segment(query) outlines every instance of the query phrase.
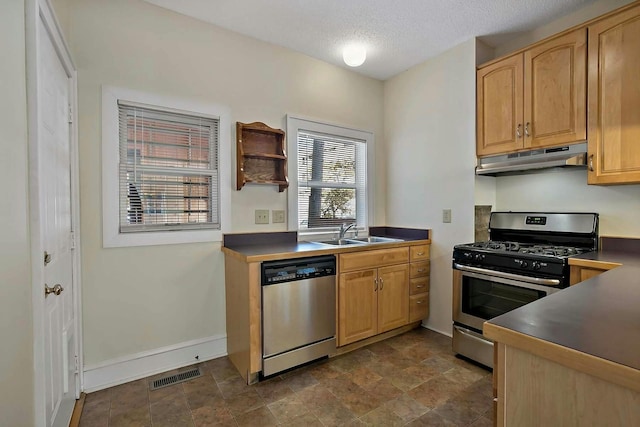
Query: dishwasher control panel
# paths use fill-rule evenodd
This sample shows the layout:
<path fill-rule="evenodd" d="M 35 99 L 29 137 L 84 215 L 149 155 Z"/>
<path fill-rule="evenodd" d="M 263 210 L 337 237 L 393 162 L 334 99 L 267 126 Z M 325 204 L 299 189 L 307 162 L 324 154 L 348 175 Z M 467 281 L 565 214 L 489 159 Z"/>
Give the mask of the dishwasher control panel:
<path fill-rule="evenodd" d="M 313 257 L 278 261 L 262 262 L 262 285 L 267 285 L 292 281 L 328 276 L 336 274 L 336 259 L 334 255 L 329 256 Z"/>

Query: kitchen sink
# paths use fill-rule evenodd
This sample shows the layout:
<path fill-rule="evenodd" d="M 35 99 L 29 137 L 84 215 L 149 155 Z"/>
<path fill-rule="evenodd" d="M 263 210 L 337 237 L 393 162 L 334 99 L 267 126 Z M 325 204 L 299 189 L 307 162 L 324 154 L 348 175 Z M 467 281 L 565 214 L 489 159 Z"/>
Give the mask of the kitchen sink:
<path fill-rule="evenodd" d="M 325 241 L 315 242 L 317 243 L 334 245 L 338 246 L 362 244 L 366 242 L 363 242 L 350 239 L 337 239 L 335 240 Z"/>
<path fill-rule="evenodd" d="M 318 243 L 327 244 L 339 246 L 351 245 L 364 244 L 385 243 L 396 242 L 400 242 L 404 240 L 398 239 L 390 238 L 374 236 L 367 236 L 369 237 L 364 237 L 344 239 L 340 239 L 325 241 L 315 242 Z"/>
<path fill-rule="evenodd" d="M 369 236 L 367 237 L 363 237 L 347 239 L 348 240 L 355 241 L 363 243 L 381 243 L 400 242 L 404 240 L 399 239 L 382 237 L 376 236 Z"/>

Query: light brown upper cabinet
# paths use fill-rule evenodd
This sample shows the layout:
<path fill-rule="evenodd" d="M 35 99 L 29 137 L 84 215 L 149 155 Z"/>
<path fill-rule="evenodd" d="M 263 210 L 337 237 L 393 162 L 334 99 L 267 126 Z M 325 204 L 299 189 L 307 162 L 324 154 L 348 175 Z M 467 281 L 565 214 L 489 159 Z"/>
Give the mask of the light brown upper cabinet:
<path fill-rule="evenodd" d="M 588 73 L 589 109 L 589 140 L 588 149 L 589 155 L 588 184 L 617 184 L 640 183 L 640 5 L 600 21 L 589 26 L 589 69 Z"/>
<path fill-rule="evenodd" d="M 477 155 L 481 156 L 512 152 L 526 149 L 555 146 L 586 139 L 586 32 L 583 28 L 538 44 L 523 52 L 493 63 L 477 71 Z"/>

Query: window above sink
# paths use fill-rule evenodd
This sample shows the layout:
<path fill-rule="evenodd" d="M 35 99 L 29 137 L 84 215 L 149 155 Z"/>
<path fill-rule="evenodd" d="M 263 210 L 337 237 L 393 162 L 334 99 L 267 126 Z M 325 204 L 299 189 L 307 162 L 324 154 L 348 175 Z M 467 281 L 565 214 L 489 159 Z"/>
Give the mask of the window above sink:
<path fill-rule="evenodd" d="M 368 229 L 367 225 L 372 222 L 372 188 L 366 182 L 374 182 L 372 169 L 374 148 L 372 133 L 295 117 L 287 116 L 287 123 L 289 168 L 290 184 L 288 191 L 289 222 L 288 229 L 297 231 L 302 240 L 324 240 L 330 237 L 337 237 L 341 225 L 355 223 L 354 231 L 367 233 Z M 339 243 L 335 238 L 333 245 L 346 245 L 355 243 Z"/>

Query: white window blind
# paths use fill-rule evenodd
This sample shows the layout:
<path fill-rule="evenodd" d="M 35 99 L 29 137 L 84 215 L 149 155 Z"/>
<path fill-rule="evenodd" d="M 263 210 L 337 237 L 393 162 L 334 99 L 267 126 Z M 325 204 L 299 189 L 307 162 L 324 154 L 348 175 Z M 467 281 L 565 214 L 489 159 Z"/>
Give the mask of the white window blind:
<path fill-rule="evenodd" d="M 356 223 L 360 227 L 366 226 L 367 191 L 366 186 L 367 166 L 366 141 L 357 139 L 308 131 L 299 130 L 297 135 L 298 221 L 298 229 L 316 230 L 330 227 L 334 228 L 343 223 Z"/>
<path fill-rule="evenodd" d="M 146 105 L 118 101 L 119 127 L 119 142 L 120 232 L 161 231 L 201 228 L 220 229 L 218 152 L 219 142 L 219 119 L 154 108 Z"/>

